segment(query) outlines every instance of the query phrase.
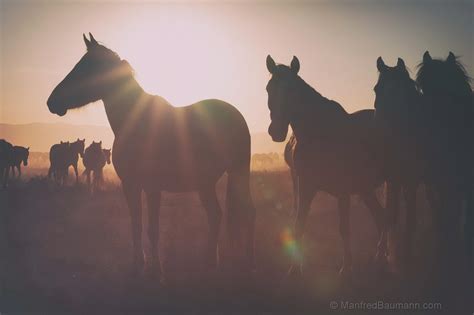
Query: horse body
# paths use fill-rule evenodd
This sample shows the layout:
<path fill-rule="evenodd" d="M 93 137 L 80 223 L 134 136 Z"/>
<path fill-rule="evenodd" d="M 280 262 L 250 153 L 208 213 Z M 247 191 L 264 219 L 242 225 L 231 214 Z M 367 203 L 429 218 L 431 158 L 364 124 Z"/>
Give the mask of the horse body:
<path fill-rule="evenodd" d="M 375 189 L 384 181 L 376 155 L 376 143 L 374 135 L 375 128 L 372 110 L 364 110 L 349 115 L 339 103 L 327 99 L 318 93 L 298 76 L 299 62 L 294 56 L 291 66 L 276 65 L 272 58 L 267 56 L 267 68 L 273 76 L 267 86 L 270 112 L 272 121 L 269 127 L 269 133 L 275 141 L 284 141 L 290 124 L 295 137 L 286 148 L 286 156 L 293 166 L 292 171 L 296 177 L 298 197 L 295 201 L 298 207 L 295 228 L 295 238 L 298 243 L 302 240 L 305 224 L 311 202 L 318 191 L 325 191 L 337 197 L 340 217 L 339 228 L 343 240 L 344 250 L 343 266 L 340 271 L 342 275 L 348 275 L 352 267 L 352 257 L 350 247 L 350 231 L 349 220 L 350 194 L 360 194 L 371 212 L 380 235 L 383 229 L 382 208 L 375 195 Z M 295 270 L 293 265 L 291 271 Z"/>
<path fill-rule="evenodd" d="M 249 184 L 250 170 L 250 134 L 246 123 L 241 114 L 231 105 L 219 100 L 205 100 L 186 107 L 175 108 L 161 97 L 147 94 L 135 80 L 131 66 L 114 52 L 99 43 L 91 36 L 90 40 L 84 36 L 87 52 L 69 74 L 54 90 L 48 100 L 48 106 L 51 112 L 63 116 L 69 109 L 79 107 L 98 100 L 103 100 L 108 119 L 115 136 L 113 147 L 113 165 L 120 179 L 131 216 L 134 266 L 136 272 L 141 272 L 145 263 L 142 242 L 142 216 L 141 191 L 145 191 L 147 197 L 149 223 L 148 234 L 151 245 L 151 270 L 158 276 L 162 273 L 158 251 L 159 219 L 161 191 L 180 192 L 197 191 L 208 216 L 209 234 L 206 261 L 211 268 L 217 264 L 217 242 L 222 213 L 215 191 L 216 182 L 225 171 L 228 175 L 226 201 L 228 213 L 228 231 L 233 249 L 239 244 L 245 252 L 242 262 L 247 269 L 253 266 L 253 252 L 255 209 L 252 203 Z"/>
<path fill-rule="evenodd" d="M 247 126 L 242 116 L 234 107 L 220 100 L 207 100 L 185 107 L 173 107 L 161 98 L 156 98 L 152 96 L 146 96 L 148 100 L 141 112 L 137 117 L 135 124 L 131 123 L 115 132 L 113 163 L 119 177 L 123 180 L 132 180 L 137 182 L 142 188 L 153 187 L 160 190 L 174 192 L 182 192 L 195 191 L 214 184 L 225 171 L 239 164 L 244 165 L 249 164 L 250 148 L 250 139 Z M 106 101 L 106 108 L 110 107 Z M 133 163 L 136 167 L 130 168 Z"/>
<path fill-rule="evenodd" d="M 78 168 L 77 168 L 79 156 L 82 156 L 84 152 L 85 139 L 82 140 L 78 139 L 72 143 L 66 142 L 62 142 L 62 140 L 60 144 L 54 144 L 50 149 L 50 167 L 48 173 L 48 177 L 50 178 L 54 175 L 55 180 L 64 184 L 66 178 L 68 174 L 68 170 L 71 165 L 74 170 L 76 177 L 76 184 L 79 180 L 78 175 Z"/>
<path fill-rule="evenodd" d="M 85 149 L 83 157 L 83 162 L 85 169 L 83 173 L 87 176 L 87 183 L 91 189 L 92 188 L 97 189 L 103 182 L 103 169 L 105 165 L 111 163 L 110 155 L 111 157 L 111 150 L 102 149 L 101 142 L 97 142 L 97 143 L 93 141 L 91 145 Z M 91 187 L 91 173 L 93 173 L 93 182 Z"/>
<path fill-rule="evenodd" d="M 15 168 L 17 168 L 19 178 L 21 175 L 21 164 L 22 162 L 24 166 L 28 166 L 29 149 L 21 146 L 14 146 L 13 149 L 13 158 L 11 164 L 11 169 L 14 176 L 15 176 Z"/>
<path fill-rule="evenodd" d="M 388 220 L 387 232 L 394 232 L 398 221 L 400 202 L 400 197 L 402 193 L 405 200 L 407 212 L 406 217 L 406 227 L 403 252 L 403 266 L 405 270 L 413 267 L 412 260 L 412 243 L 414 236 L 416 224 L 416 198 L 418 185 L 423 181 L 426 174 L 426 161 L 428 157 L 425 144 L 431 136 L 423 126 L 423 111 L 421 101 L 421 97 L 416 84 L 411 78 L 403 60 L 399 58 L 395 67 L 386 66 L 381 56 L 377 60 L 377 68 L 379 72 L 379 78 L 374 90 L 376 95 L 375 102 L 375 117 L 380 153 L 382 157 L 384 173 L 387 181 L 387 198 Z M 397 258 L 398 250 L 398 245 L 395 252 L 395 258 Z"/>
<path fill-rule="evenodd" d="M 432 136 L 431 140 L 426 145 L 429 156 L 427 167 L 426 181 L 434 192 L 435 220 L 437 226 L 439 263 L 441 274 L 450 274 L 446 270 L 452 270 L 452 258 L 456 256 L 457 245 L 461 243 L 459 224 L 462 214 L 463 202 L 466 208 L 464 235 L 467 253 L 467 265 L 472 271 L 473 265 L 474 219 L 473 179 L 474 171 L 473 167 L 474 153 L 472 138 L 474 131 L 474 106 L 470 79 L 466 71 L 451 51 L 446 60 L 432 59 L 428 51 L 423 56 L 423 61 L 419 66 L 416 80 L 422 91 L 422 100 L 426 121 L 424 125 Z"/>
<path fill-rule="evenodd" d="M 0 139 L 0 183 L 4 189 L 5 188 L 6 188 L 9 178 L 9 172 L 11 163 L 13 159 L 13 146 L 7 141 L 3 139 Z"/>

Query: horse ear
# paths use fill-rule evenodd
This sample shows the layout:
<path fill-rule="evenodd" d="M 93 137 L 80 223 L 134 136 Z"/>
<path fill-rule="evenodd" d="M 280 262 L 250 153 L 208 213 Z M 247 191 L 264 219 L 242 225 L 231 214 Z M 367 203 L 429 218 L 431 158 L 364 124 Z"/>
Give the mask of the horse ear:
<path fill-rule="evenodd" d="M 26 150 L 29 151 L 30 147 L 27 147 Z"/>
<path fill-rule="evenodd" d="M 266 65 L 269 72 L 273 74 L 276 69 L 276 64 L 275 62 L 269 54 L 266 59 Z"/>
<path fill-rule="evenodd" d="M 102 145 L 102 141 L 99 141 L 99 144 Z"/>
<path fill-rule="evenodd" d="M 85 142 L 85 138 L 81 140 L 83 141 L 82 142 L 86 143 Z"/>
<path fill-rule="evenodd" d="M 90 40 L 91 44 L 96 45 L 98 45 L 98 43 L 91 33 L 89 31 Z"/>
<path fill-rule="evenodd" d="M 451 52 L 449 52 L 449 54 L 446 60 L 446 61 L 451 63 L 455 63 L 456 59 L 455 55 Z"/>
<path fill-rule="evenodd" d="M 92 45 L 91 41 L 89 41 L 84 33 L 83 34 L 83 39 L 86 46 L 89 51 L 92 47 Z"/>
<path fill-rule="evenodd" d="M 381 72 L 385 70 L 386 70 L 386 66 L 381 56 L 380 55 L 377 59 L 377 68 L 379 72 Z"/>
<path fill-rule="evenodd" d="M 63 144 L 63 141 L 60 141 L 60 144 Z"/>
<path fill-rule="evenodd" d="M 423 55 L 423 63 L 427 63 L 432 61 L 432 57 L 430 55 L 428 51 L 426 51 Z"/>
<path fill-rule="evenodd" d="M 404 69 L 406 67 L 405 64 L 404 60 L 402 58 L 398 58 L 397 64 L 397 68 L 401 68 Z"/>
<path fill-rule="evenodd" d="M 297 57 L 295 56 L 294 55 L 290 65 L 291 70 L 296 74 L 299 72 L 300 68 L 300 63 Z"/>

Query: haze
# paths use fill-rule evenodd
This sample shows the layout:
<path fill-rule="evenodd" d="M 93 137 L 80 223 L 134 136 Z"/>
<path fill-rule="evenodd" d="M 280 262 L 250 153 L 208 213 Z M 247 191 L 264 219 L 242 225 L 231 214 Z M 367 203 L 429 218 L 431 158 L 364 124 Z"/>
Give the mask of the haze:
<path fill-rule="evenodd" d="M 252 132 L 267 130 L 269 119 L 265 87 L 269 78 L 265 65 L 265 57 L 270 53 L 277 62 L 288 64 L 294 54 L 302 61 L 300 75 L 323 95 L 339 102 L 350 112 L 365 108 L 373 108 L 373 88 L 377 77 L 376 58 L 381 55 L 389 65 L 395 64 L 397 57 L 402 57 L 414 73 L 424 51 L 429 50 L 432 56 L 445 58 L 450 50 L 459 55 L 471 74 L 473 65 L 472 39 L 473 21 L 473 2 L 439 1 L 385 1 L 381 3 L 366 1 L 340 1 L 305 3 L 291 2 L 183 3 L 165 3 L 136 2 L 116 3 L 95 1 L 55 2 L 1 1 L 1 85 L 0 122 L 18 124 L 37 122 L 108 125 L 102 104 L 94 104 L 60 118 L 50 113 L 46 105 L 46 100 L 55 85 L 61 81 L 85 52 L 82 33 L 92 32 L 99 41 L 116 52 L 134 67 L 138 80 L 148 92 L 161 95 L 177 106 L 186 105 L 205 98 L 220 98 L 235 105 L 244 115 Z"/>

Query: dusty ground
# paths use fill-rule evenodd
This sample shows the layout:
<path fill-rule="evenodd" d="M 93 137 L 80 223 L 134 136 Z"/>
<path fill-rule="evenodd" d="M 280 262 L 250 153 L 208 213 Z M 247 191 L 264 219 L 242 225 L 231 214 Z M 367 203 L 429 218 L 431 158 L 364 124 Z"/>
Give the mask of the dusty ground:
<path fill-rule="evenodd" d="M 165 194 L 161 211 L 160 252 L 167 283 L 163 286 L 150 279 L 136 279 L 130 276 L 131 246 L 128 211 L 118 183 L 109 169 L 105 191 L 91 196 L 84 185 L 56 187 L 42 176 L 47 169 L 32 166 L 26 169 L 22 180 L 14 180 L 6 191 L 0 191 L 1 219 L 0 223 L 2 284 L 0 311 L 8 314 L 23 311 L 49 313 L 53 312 L 102 313 L 128 313 L 166 311 L 233 313 L 310 313 L 335 314 L 345 307 L 344 302 L 388 303 L 401 302 L 437 303 L 443 300 L 433 294 L 429 284 L 433 253 L 433 233 L 430 210 L 421 196 L 416 243 L 416 276 L 406 279 L 393 272 L 380 274 L 376 272 L 371 261 L 376 245 L 376 230 L 367 210 L 357 197 L 352 198 L 352 246 L 354 258 L 354 275 L 351 283 L 341 281 L 338 272 L 342 257 L 342 246 L 338 232 L 338 219 L 335 199 L 323 193 L 315 199 L 307 226 L 304 275 L 301 279 L 286 276 L 291 259 L 282 242 L 282 234 L 293 222 L 291 183 L 288 171 L 259 171 L 252 174 L 252 193 L 257 210 L 256 239 L 256 272 L 247 278 L 222 268 L 217 271 L 205 271 L 203 252 L 206 240 L 207 224 L 205 213 L 195 194 Z M 469 313 L 466 299 L 473 296 L 462 283 L 451 289 L 456 298 L 448 304 L 424 306 L 427 308 L 441 308 L 446 314 Z M 440 311 L 416 309 L 423 306 L 408 306 L 404 311 L 386 311 L 390 314 L 435 313 Z M 220 250 L 223 263 L 227 255 L 225 224 L 221 227 Z M 218 186 L 220 201 L 223 206 L 225 177 Z M 351 314 L 365 314 L 368 306 L 355 307 Z M 337 312 L 331 309 L 330 301 L 337 301 Z M 372 312 L 380 315 L 381 309 Z"/>

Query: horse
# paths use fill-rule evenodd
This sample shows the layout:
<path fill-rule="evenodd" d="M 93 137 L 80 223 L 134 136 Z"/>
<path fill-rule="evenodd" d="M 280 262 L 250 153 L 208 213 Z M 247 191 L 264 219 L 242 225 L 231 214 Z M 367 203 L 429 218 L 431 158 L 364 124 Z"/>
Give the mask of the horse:
<path fill-rule="evenodd" d="M 149 222 L 148 234 L 151 245 L 151 259 L 149 271 L 159 279 L 162 275 L 157 245 L 159 233 L 159 210 L 162 190 L 179 193 L 197 191 L 207 213 L 209 228 L 206 255 L 206 265 L 212 269 L 218 265 L 218 235 L 222 212 L 216 194 L 216 182 L 226 172 L 228 176 L 226 197 L 227 211 L 227 228 L 233 253 L 239 252 L 243 255 L 234 255 L 238 268 L 245 271 L 253 270 L 254 256 L 254 227 L 256 212 L 251 197 L 249 184 L 250 174 L 250 133 L 245 119 L 235 107 L 223 101 L 215 99 L 204 100 L 185 107 L 174 107 L 162 97 L 146 93 L 136 80 L 131 66 L 116 53 L 98 42 L 90 33 L 90 39 L 83 35 L 87 51 L 67 76 L 52 92 L 47 102 L 50 112 L 63 116 L 69 110 L 99 100 L 103 101 L 107 117 L 115 136 L 112 163 L 121 181 L 125 197 L 131 213 L 131 223 L 133 246 L 133 270 L 140 275 L 145 264 L 142 243 L 142 216 L 141 193 L 144 189 L 148 200 Z"/>
<path fill-rule="evenodd" d="M 50 167 L 48 173 L 48 177 L 50 178 L 54 175 L 56 182 L 59 183 L 64 184 L 67 176 L 69 167 L 72 166 L 74 170 L 76 177 L 76 184 L 79 183 L 78 168 L 78 162 L 79 156 L 82 157 L 84 153 L 85 139 L 80 140 L 79 137 L 76 141 L 71 143 L 62 141 L 58 144 L 54 144 L 50 149 L 49 158 L 50 156 Z"/>
<path fill-rule="evenodd" d="M 9 173 L 11 162 L 13 159 L 13 148 L 12 144 L 7 141 L 3 139 L 0 139 L 0 183 L 4 189 L 6 188 L 8 183 L 9 177 Z"/>
<path fill-rule="evenodd" d="M 21 177 L 21 162 L 25 166 L 29 165 L 28 164 L 29 151 L 29 147 L 27 148 L 20 146 L 13 146 L 13 159 L 11 163 L 11 170 L 14 177 L 15 175 L 15 166 L 18 170 L 18 177 Z"/>
<path fill-rule="evenodd" d="M 349 215 L 351 193 L 360 195 L 370 210 L 380 236 L 384 229 L 384 211 L 375 194 L 375 190 L 384 180 L 376 159 L 376 144 L 374 140 L 374 110 L 362 110 L 349 115 L 340 104 L 324 97 L 303 80 L 298 74 L 300 67 L 299 58 L 293 57 L 290 66 L 278 64 L 268 55 L 266 61 L 267 69 L 272 74 L 267 86 L 268 100 L 271 122 L 268 129 L 269 134 L 274 142 L 284 142 L 290 125 L 293 131 L 295 144 L 286 147 L 293 158 L 293 166 L 297 179 L 297 212 L 294 235 L 297 246 L 301 248 L 305 224 L 312 200 L 318 191 L 326 191 L 338 199 L 339 220 L 339 229 L 343 242 L 344 251 L 342 267 L 339 272 L 343 277 L 350 276 L 352 268 L 352 260 Z M 384 252 L 383 245 L 379 243 L 377 252 Z M 289 273 L 294 273 L 297 268 L 293 263 Z M 295 273 L 302 273 L 302 263 L 299 269 Z"/>
<path fill-rule="evenodd" d="M 94 189 L 94 190 L 98 189 L 103 182 L 103 167 L 107 164 L 111 164 L 111 149 L 102 149 L 102 141 L 98 142 L 97 143 L 93 141 L 91 145 L 85 149 L 83 159 L 83 163 L 85 167 L 84 173 L 87 177 L 87 183 L 91 190 Z M 90 175 L 93 171 L 93 182 L 91 187 L 91 180 Z"/>
<path fill-rule="evenodd" d="M 421 95 L 415 81 L 411 78 L 405 63 L 402 58 L 398 58 L 397 64 L 393 67 L 387 66 L 381 56 L 377 60 L 378 80 L 374 88 L 375 96 L 375 121 L 377 128 L 377 133 L 380 144 L 379 149 L 381 150 L 379 154 L 384 162 L 384 171 L 386 175 L 386 203 L 388 212 L 387 231 L 389 232 L 397 225 L 398 217 L 400 196 L 403 192 L 406 206 L 406 229 L 403 250 L 403 269 L 408 270 L 412 265 L 412 245 L 416 224 L 416 199 L 418 186 L 422 183 L 425 170 L 425 162 L 426 156 L 424 146 L 426 136 L 423 132 L 422 121 Z"/>
<path fill-rule="evenodd" d="M 473 261 L 474 220 L 473 215 L 473 147 L 472 138 L 474 127 L 473 95 L 469 75 L 457 57 L 451 51 L 446 59 L 433 59 L 427 50 L 423 56 L 423 61 L 419 64 L 416 76 L 416 81 L 422 92 L 422 100 L 425 119 L 424 126 L 429 132 L 431 137 L 427 145 L 429 157 L 427 165 L 427 183 L 432 189 L 435 201 L 435 220 L 437 227 L 438 260 L 442 275 L 450 274 L 445 270 L 452 270 L 453 257 L 459 254 L 458 245 L 462 243 L 459 224 L 464 202 L 465 208 L 464 241 L 466 248 L 467 265 L 472 273 Z"/>

